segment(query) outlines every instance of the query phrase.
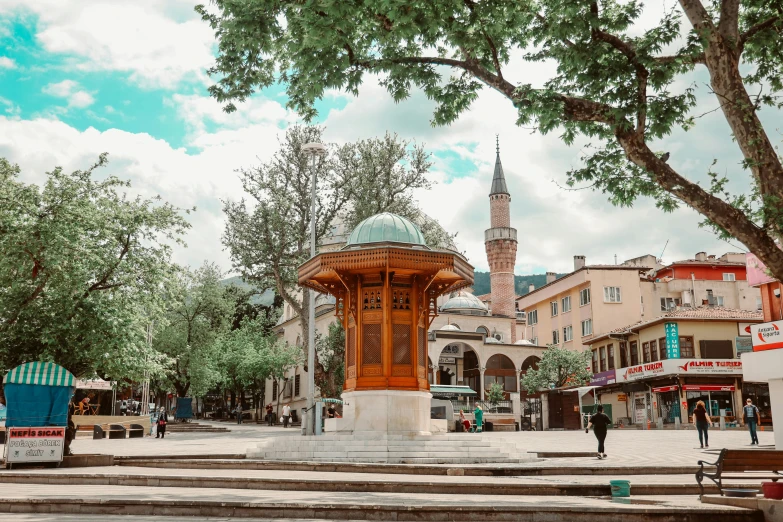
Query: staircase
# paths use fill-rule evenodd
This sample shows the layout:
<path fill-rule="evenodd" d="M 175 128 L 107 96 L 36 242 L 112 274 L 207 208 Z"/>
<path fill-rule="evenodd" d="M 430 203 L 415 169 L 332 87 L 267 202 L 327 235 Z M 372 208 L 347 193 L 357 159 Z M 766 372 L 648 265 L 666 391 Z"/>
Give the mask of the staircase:
<path fill-rule="evenodd" d="M 342 435 L 336 434 L 304 437 L 300 436 L 272 437 L 247 450 L 247 458 L 282 461 L 361 462 L 412 464 L 465 464 L 488 463 L 516 463 L 537 460 L 533 455 L 509 441 L 476 434 L 459 434 L 426 436 L 418 435 L 371 434 L 354 433 Z"/>

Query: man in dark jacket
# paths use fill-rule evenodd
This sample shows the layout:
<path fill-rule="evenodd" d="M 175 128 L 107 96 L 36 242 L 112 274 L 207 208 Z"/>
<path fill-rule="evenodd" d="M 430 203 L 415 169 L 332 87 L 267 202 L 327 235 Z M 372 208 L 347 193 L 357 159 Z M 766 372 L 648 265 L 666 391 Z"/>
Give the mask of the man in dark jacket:
<path fill-rule="evenodd" d="M 167 412 L 166 414 L 165 408 L 161 407 L 160 410 L 157 421 L 157 433 L 156 438 L 165 438 L 166 426 L 168 422 Z"/>

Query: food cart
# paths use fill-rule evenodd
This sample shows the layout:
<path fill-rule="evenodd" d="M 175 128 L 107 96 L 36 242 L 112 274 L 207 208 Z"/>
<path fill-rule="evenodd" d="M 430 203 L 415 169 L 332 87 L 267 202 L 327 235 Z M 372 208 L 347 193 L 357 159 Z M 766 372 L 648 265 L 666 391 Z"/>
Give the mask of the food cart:
<path fill-rule="evenodd" d="M 53 463 L 57 466 L 62 461 L 64 448 L 70 398 L 74 393 L 75 380 L 72 374 L 60 366 L 50 362 L 29 362 L 12 369 L 3 379 L 5 396 L 7 401 L 6 438 L 4 457 L 6 468 L 11 469 L 15 463 Z"/>

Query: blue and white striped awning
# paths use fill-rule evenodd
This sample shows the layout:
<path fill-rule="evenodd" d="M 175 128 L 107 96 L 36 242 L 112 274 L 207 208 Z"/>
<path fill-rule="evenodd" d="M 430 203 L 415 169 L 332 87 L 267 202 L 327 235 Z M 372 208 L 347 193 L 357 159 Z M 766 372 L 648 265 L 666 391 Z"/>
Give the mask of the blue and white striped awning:
<path fill-rule="evenodd" d="M 40 385 L 73 387 L 75 384 L 74 376 L 64 368 L 54 363 L 48 362 L 29 362 L 21 365 L 11 370 L 3 379 L 3 383 Z"/>

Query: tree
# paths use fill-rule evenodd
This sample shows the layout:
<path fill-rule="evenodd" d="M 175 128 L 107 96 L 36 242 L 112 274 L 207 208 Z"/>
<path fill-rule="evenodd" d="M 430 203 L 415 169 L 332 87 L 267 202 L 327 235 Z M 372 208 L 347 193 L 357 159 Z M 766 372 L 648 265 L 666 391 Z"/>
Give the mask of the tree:
<path fill-rule="evenodd" d="M 286 85 L 288 106 L 309 119 L 316 115 L 314 104 L 329 89 L 340 88 L 356 95 L 366 73 L 376 74 L 396 102 L 405 99 L 416 86 L 437 104 L 432 122 L 447 125 L 468 109 L 485 85 L 509 99 L 521 125 L 533 122 L 541 132 L 562 131 L 562 139 L 570 145 L 580 136 L 595 142 L 579 166 L 568 172 L 570 185 L 584 182 L 608 195 L 612 204 L 630 206 L 639 196 L 652 196 L 659 208 L 670 212 L 682 203 L 701 213 L 720 236 L 737 238 L 759 257 L 776 277 L 783 280 L 783 252 L 776 243 L 783 235 L 783 164 L 757 115 L 762 106 L 778 106 L 783 79 L 783 11 L 778 0 L 679 0 L 680 8 L 668 10 L 654 28 L 641 27 L 642 3 L 638 0 L 535 0 L 528 2 L 498 0 L 490 2 L 433 0 L 426 2 L 356 0 L 352 2 L 241 2 L 214 0 L 215 8 L 195 7 L 214 30 L 219 44 L 218 58 L 210 73 L 220 78 L 209 90 L 230 111 L 260 88 L 280 82 Z M 710 170 L 710 185 L 704 186 L 674 170 L 678 159 L 654 151 L 657 142 L 678 128 L 689 129 L 697 117 L 695 91 L 690 74 L 696 67 L 707 69 L 711 89 L 742 154 L 749 176 L 731 167 L 731 175 L 721 176 Z M 557 64 L 557 72 L 540 87 L 514 81 L 507 66 L 512 58 Z M 728 191 L 729 179 L 748 189 L 735 194 Z"/>
<path fill-rule="evenodd" d="M 309 292 L 301 292 L 298 282 L 297 268 L 309 258 L 310 244 L 311 165 L 300 149 L 304 143 L 322 140 L 322 129 L 317 127 L 293 126 L 287 130 L 278 150 L 271 161 L 256 168 L 243 170 L 241 174 L 243 186 L 251 201 L 223 202 L 227 220 L 223 241 L 230 251 L 233 266 L 245 280 L 260 288 L 273 288 L 298 316 L 303 334 L 303 348 L 307 346 Z M 340 221 L 357 222 L 375 213 L 391 210 L 412 214 L 418 212 L 411 196 L 411 189 L 430 186 L 425 177 L 430 166 L 427 156 L 419 146 L 408 150 L 408 143 L 388 134 L 384 139 L 364 140 L 338 148 L 331 146 L 329 154 L 318 164 L 316 201 L 316 243 L 320 244 L 334 233 L 332 228 Z M 316 359 L 315 380 L 323 382 L 335 379 L 328 374 L 329 363 Z"/>
<path fill-rule="evenodd" d="M 217 367 L 219 353 L 216 349 L 216 341 L 222 333 L 230 329 L 235 308 L 232 287 L 225 287 L 221 282 L 222 273 L 217 265 L 206 263 L 194 271 L 184 267 L 174 279 L 169 297 L 169 308 L 166 316 L 167 324 L 154 337 L 154 347 L 172 360 L 166 379 L 175 389 L 178 396 L 183 397 L 188 395 L 201 396 L 209 391 L 220 379 L 220 373 Z"/>
<path fill-rule="evenodd" d="M 558 388 L 569 385 L 575 386 L 589 383 L 592 373 L 590 369 L 591 351 L 585 351 L 577 352 L 553 345 L 549 345 L 543 353 L 537 369 L 531 367 L 521 379 L 521 385 L 531 394 L 554 387 Z"/>
<path fill-rule="evenodd" d="M 177 242 L 189 227 L 180 210 L 157 199 L 129 198 L 125 193 L 131 185 L 113 176 L 95 179 L 96 171 L 107 164 L 107 154 L 102 154 L 96 164 L 85 170 L 66 173 L 59 167 L 48 173 L 42 187 L 19 181 L 20 168 L 0 158 L 0 368 L 10 368 L 27 361 L 54 361 L 78 376 L 99 374 L 110 379 L 141 379 L 145 373 L 161 374 L 167 357 L 148 349 L 145 328 L 150 322 L 162 320 L 167 288 L 176 270 L 171 260 L 171 242 Z"/>
<path fill-rule="evenodd" d="M 324 372 L 316 375 L 315 385 L 320 391 L 322 397 L 339 398 L 343 390 L 345 365 L 345 332 L 340 322 L 336 321 L 329 325 L 327 336 L 317 335 L 316 348 L 318 359 L 324 367 Z"/>
<path fill-rule="evenodd" d="M 486 398 L 489 403 L 494 405 L 501 401 L 505 399 L 505 395 L 503 386 L 496 382 L 493 382 L 488 389 Z"/>

